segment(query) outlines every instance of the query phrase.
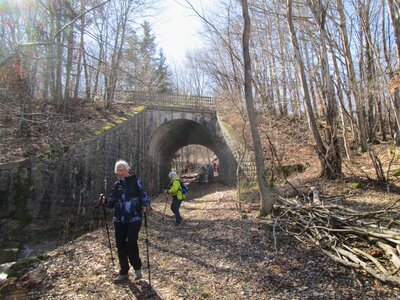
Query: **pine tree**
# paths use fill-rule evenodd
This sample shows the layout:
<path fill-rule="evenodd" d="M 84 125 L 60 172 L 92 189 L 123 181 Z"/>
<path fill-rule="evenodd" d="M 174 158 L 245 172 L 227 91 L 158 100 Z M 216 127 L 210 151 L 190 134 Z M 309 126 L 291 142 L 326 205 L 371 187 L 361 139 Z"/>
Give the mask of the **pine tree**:
<path fill-rule="evenodd" d="M 162 49 L 160 49 L 158 53 L 157 63 L 156 70 L 156 82 L 155 80 L 156 88 L 157 92 L 162 93 L 172 93 L 171 74 L 169 70 L 169 67 L 166 62 L 166 57 Z"/>
<path fill-rule="evenodd" d="M 145 91 L 155 91 L 155 87 L 156 61 L 155 57 L 156 53 L 156 48 L 155 37 L 152 31 L 151 25 L 146 21 L 142 24 L 143 36 L 139 44 L 139 71 L 139 75 L 138 79 L 142 81 L 139 84 L 140 90 Z"/>

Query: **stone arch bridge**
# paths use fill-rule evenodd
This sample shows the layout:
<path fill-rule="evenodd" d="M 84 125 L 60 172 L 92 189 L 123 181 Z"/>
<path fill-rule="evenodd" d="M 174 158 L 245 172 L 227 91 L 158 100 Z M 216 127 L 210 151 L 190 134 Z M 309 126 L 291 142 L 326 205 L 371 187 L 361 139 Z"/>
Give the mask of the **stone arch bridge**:
<path fill-rule="evenodd" d="M 115 178 L 113 170 L 116 159 L 125 159 L 131 164 L 134 171 L 141 178 L 146 189 L 151 194 L 159 193 L 168 181 L 168 173 L 173 156 L 182 147 L 193 144 L 205 146 L 215 153 L 220 163 L 220 170 L 219 180 L 228 185 L 234 185 L 237 163 L 224 135 L 211 98 L 205 97 L 157 95 L 131 92 L 119 96 L 124 99 L 144 106 L 142 110 L 124 122 L 98 135 L 59 151 L 36 157 L 17 163 L 0 165 L 0 216 L 29 212 L 31 217 L 45 218 L 59 214 L 67 207 L 83 207 L 94 201 L 100 193 L 108 193 Z"/>
<path fill-rule="evenodd" d="M 151 190 L 157 190 L 160 188 L 159 184 L 164 185 L 168 179 L 167 175 L 170 169 L 170 164 L 174 155 L 179 149 L 188 145 L 195 144 L 205 146 L 214 152 L 219 160 L 220 166 L 220 170 L 219 180 L 227 184 L 234 184 L 237 164 L 225 140 L 218 122 L 217 116 L 215 111 L 207 110 L 196 108 L 178 108 L 155 106 L 150 106 L 144 112 L 146 119 L 152 121 L 147 125 L 150 133 L 146 138 L 145 147 L 145 157 L 149 162 L 151 179 L 149 181 L 152 185 Z M 143 170 L 145 174 L 147 170 Z"/>
<path fill-rule="evenodd" d="M 126 123 L 123 130 L 127 130 L 125 137 L 135 143 L 130 147 L 134 149 L 131 154 L 124 155 L 120 157 L 128 157 L 135 170 L 142 178 L 149 191 L 153 193 L 159 192 L 168 182 L 167 175 L 170 169 L 173 156 L 180 148 L 194 144 L 201 145 L 213 151 L 219 159 L 220 171 L 219 180 L 228 185 L 233 185 L 236 181 L 236 171 L 237 163 L 227 143 L 218 119 L 213 100 L 209 97 L 205 97 L 181 95 L 169 95 L 152 93 L 127 92 L 119 95 L 119 99 L 145 106 L 146 108 Z"/>

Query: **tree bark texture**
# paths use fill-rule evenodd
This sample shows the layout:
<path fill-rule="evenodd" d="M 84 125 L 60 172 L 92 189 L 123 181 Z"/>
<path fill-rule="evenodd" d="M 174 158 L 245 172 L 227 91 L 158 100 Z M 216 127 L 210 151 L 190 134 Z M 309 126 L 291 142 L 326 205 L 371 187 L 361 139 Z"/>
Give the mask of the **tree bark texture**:
<path fill-rule="evenodd" d="M 241 0 L 244 23 L 243 36 L 243 55 L 244 61 L 245 83 L 244 89 L 245 91 L 245 99 L 254 147 L 255 159 L 256 163 L 257 179 L 259 187 L 261 202 L 261 213 L 268 213 L 272 211 L 273 205 L 273 196 L 272 192 L 266 183 L 265 172 L 265 168 L 261 143 L 260 136 L 258 131 L 256 113 L 255 113 L 253 97 L 252 85 L 251 61 L 249 48 L 250 32 L 250 19 L 248 11 L 248 5 L 247 0 Z"/>
<path fill-rule="evenodd" d="M 296 66 L 297 71 L 300 81 L 301 85 L 301 89 L 303 94 L 309 124 L 314 140 L 316 144 L 316 150 L 319 157 L 325 155 L 325 150 L 322 139 L 318 130 L 317 123 L 315 118 L 308 87 L 305 71 L 304 63 L 302 59 L 298 42 L 292 18 L 292 0 L 287 0 L 287 20 L 291 39 L 293 47 L 294 55 Z"/>
<path fill-rule="evenodd" d="M 329 68 L 328 49 L 327 51 L 328 38 L 326 30 L 326 5 L 320 1 L 309 0 L 308 4 L 313 16 L 319 30 L 320 54 L 323 94 L 326 105 L 325 119 L 326 125 L 324 129 L 325 141 L 325 151 L 324 155 L 320 157 L 322 168 L 321 176 L 330 179 L 335 179 L 342 176 L 341 159 L 337 133 L 337 105 L 333 85 L 334 85 Z"/>
<path fill-rule="evenodd" d="M 350 46 L 346 25 L 346 17 L 342 0 L 336 0 L 338 12 L 340 17 L 340 31 L 344 49 L 344 53 L 346 61 L 346 66 L 348 74 L 349 80 L 350 88 L 352 95 L 355 100 L 357 114 L 358 134 L 359 144 L 361 152 L 366 152 L 368 149 L 366 134 L 365 121 L 363 105 L 361 97 L 361 93 L 360 88 L 357 82 L 356 74 L 352 56 Z"/>

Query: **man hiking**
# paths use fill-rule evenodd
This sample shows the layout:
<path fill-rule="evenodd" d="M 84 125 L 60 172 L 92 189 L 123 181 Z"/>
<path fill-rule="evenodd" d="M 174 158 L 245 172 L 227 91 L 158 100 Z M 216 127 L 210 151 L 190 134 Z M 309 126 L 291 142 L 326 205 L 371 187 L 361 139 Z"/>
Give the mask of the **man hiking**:
<path fill-rule="evenodd" d="M 122 160 L 117 160 L 114 170 L 118 177 L 118 179 L 115 183 L 111 194 L 107 201 L 105 196 L 100 197 L 101 204 L 105 205 L 109 208 L 114 208 L 114 215 L 113 219 L 115 230 L 115 236 L 119 262 L 120 266 L 119 274 L 112 280 L 117 283 L 128 279 L 129 263 L 135 271 L 135 280 L 141 279 L 141 271 L 142 263 L 139 254 L 138 237 L 142 222 L 143 212 L 147 214 L 150 210 L 150 200 L 143 188 L 140 179 L 134 174 L 130 172 L 131 168 L 127 162 Z"/>

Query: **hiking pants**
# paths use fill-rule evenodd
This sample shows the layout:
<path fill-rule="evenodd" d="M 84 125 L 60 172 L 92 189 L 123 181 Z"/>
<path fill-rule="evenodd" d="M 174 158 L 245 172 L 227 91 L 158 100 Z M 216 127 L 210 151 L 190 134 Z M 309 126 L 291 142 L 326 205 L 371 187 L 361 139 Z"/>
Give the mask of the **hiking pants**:
<path fill-rule="evenodd" d="M 208 182 L 211 183 L 213 182 L 213 176 L 214 178 L 213 174 L 208 174 Z"/>
<path fill-rule="evenodd" d="M 175 216 L 176 222 L 176 223 L 180 224 L 182 219 L 179 211 L 180 205 L 181 207 L 182 200 L 178 200 L 177 197 L 173 197 L 173 200 L 171 205 L 171 209 Z"/>
<path fill-rule="evenodd" d="M 205 182 L 205 174 L 201 174 L 200 176 L 199 174 L 199 184 L 201 184 Z"/>
<path fill-rule="evenodd" d="M 129 268 L 128 260 L 135 270 L 140 270 L 142 265 L 139 254 L 138 240 L 138 236 L 140 229 L 141 225 L 141 221 L 136 221 L 129 223 L 114 223 L 115 228 L 115 232 L 116 244 L 118 252 L 118 256 L 120 265 L 120 270 L 119 274 L 124 275 L 128 274 Z"/>

